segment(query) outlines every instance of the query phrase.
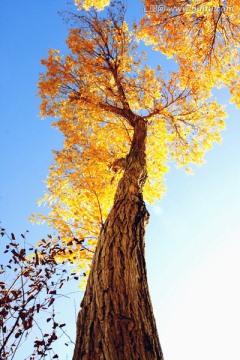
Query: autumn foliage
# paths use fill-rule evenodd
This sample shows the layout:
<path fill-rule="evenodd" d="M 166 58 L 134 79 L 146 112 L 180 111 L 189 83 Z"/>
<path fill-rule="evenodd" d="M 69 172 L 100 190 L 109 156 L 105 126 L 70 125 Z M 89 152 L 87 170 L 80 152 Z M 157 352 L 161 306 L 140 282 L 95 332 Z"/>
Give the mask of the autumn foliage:
<path fill-rule="evenodd" d="M 151 0 L 145 0 L 145 6 L 146 16 L 141 20 L 141 24 L 139 28 L 139 36 L 143 39 L 155 49 L 163 53 L 169 58 L 173 57 L 179 66 L 179 78 L 184 79 L 187 75 L 190 79 L 191 86 L 198 86 L 198 90 L 210 95 L 211 89 L 215 86 L 219 87 L 228 86 L 232 95 L 232 102 L 236 102 L 239 107 L 239 59 L 240 21 L 239 17 L 240 9 L 240 3 L 236 0 L 221 1 L 223 0 L 204 1 L 194 0 L 190 2 L 186 0 L 175 1 L 169 0 L 152 2 Z"/>
<path fill-rule="evenodd" d="M 102 10 L 105 6 L 109 5 L 110 1 L 111 0 L 96 0 L 98 1 L 90 0 L 75 0 L 75 5 L 77 5 L 79 9 L 84 8 L 82 9 L 88 10 L 92 7 L 94 7 L 99 10 Z"/>
<path fill-rule="evenodd" d="M 233 100 L 237 98 L 237 82 L 239 67 L 237 62 L 238 20 L 236 15 L 222 9 L 202 12 L 182 11 L 177 15 L 171 2 L 166 3 L 166 10 L 160 13 L 154 12 L 145 13 L 140 25 L 129 26 L 124 19 L 125 8 L 119 1 L 111 3 L 104 15 L 94 11 L 66 15 L 72 24 L 67 41 L 69 52 L 64 56 L 57 50 L 50 50 L 48 58 L 41 61 L 46 70 L 41 76 L 39 84 L 39 94 L 42 99 L 41 108 L 41 116 L 51 116 L 56 119 L 53 125 L 63 133 L 65 139 L 62 149 L 55 152 L 55 161 L 51 166 L 47 184 L 47 191 L 42 199 L 51 209 L 49 216 L 36 216 L 41 220 L 45 220 L 61 234 L 61 240 L 65 245 L 74 238 L 85 240 L 85 247 L 78 243 L 64 254 L 65 258 L 76 260 L 84 272 L 88 271 L 100 230 L 112 205 L 117 184 L 123 173 L 125 160 L 130 148 L 133 136 L 134 122 L 128 119 L 139 116 L 147 122 L 147 147 L 146 151 L 148 176 L 144 189 L 144 197 L 149 203 L 161 198 L 165 190 L 164 176 L 168 170 L 168 163 L 173 162 L 178 166 L 183 166 L 189 171 L 189 164 L 202 164 L 205 152 L 211 149 L 213 142 L 221 142 L 220 131 L 225 128 L 224 119 L 226 115 L 223 107 L 217 103 L 210 93 L 213 86 L 229 85 L 233 96 Z M 159 51 L 177 61 L 179 69 L 168 73 L 163 73 L 160 63 L 156 69 L 146 65 L 146 54 L 140 50 L 139 37 Z M 94 1 L 95 5 L 101 8 L 108 3 Z M 93 3 L 85 1 L 85 7 L 89 7 Z M 205 5 L 214 6 L 212 1 Z M 150 2 L 146 1 L 145 6 L 150 6 Z"/>
<path fill-rule="evenodd" d="M 46 180 L 47 190 L 39 203 L 44 203 L 51 209 L 47 216 L 40 213 L 32 216 L 32 222 L 46 222 L 60 235 L 41 240 L 35 248 L 28 244 L 27 235 L 23 233 L 18 237 L 1 228 L 2 247 L 2 261 L 0 265 L 0 332 L 1 338 L 0 359 L 14 358 L 17 350 L 30 333 L 33 327 L 38 327 L 40 335 L 34 341 L 30 359 L 43 358 L 49 354 L 54 358 L 58 358 L 51 345 L 64 333 L 64 326 L 56 318 L 54 307 L 55 301 L 61 296 L 60 289 L 71 278 L 79 279 L 76 273 L 68 274 L 64 264 L 73 264 L 80 270 L 83 287 L 89 275 L 94 254 L 95 262 L 79 317 L 76 356 L 107 352 L 106 339 L 101 339 L 101 331 L 109 330 L 114 323 L 117 335 L 121 325 L 129 344 L 115 336 L 111 344 L 114 353 L 117 345 L 128 348 L 125 353 L 134 353 L 134 346 L 146 350 L 146 359 L 155 358 L 148 357 L 157 341 L 157 333 L 147 288 L 144 254 L 144 234 L 148 215 L 144 201 L 151 203 L 161 198 L 165 191 L 164 178 L 171 162 L 191 173 L 191 164 L 203 164 L 205 153 L 210 150 L 215 142 L 221 143 L 220 133 L 225 127 L 226 113 L 223 106 L 217 103 L 212 94 L 214 88 L 228 87 L 233 102 L 240 108 L 240 94 L 239 81 L 240 5 L 237 0 L 221 0 L 201 1 L 197 0 L 161 1 L 142 0 L 142 18 L 139 23 L 128 24 L 125 20 L 126 8 L 123 1 L 97 0 L 75 0 L 76 12 L 63 14 L 71 26 L 67 40 L 68 51 L 65 55 L 55 49 L 49 50 L 48 58 L 41 61 L 44 68 L 38 84 L 41 101 L 41 116 L 54 118 L 53 125 L 65 136 L 62 148 L 54 153 L 54 160 Z M 159 54 L 175 61 L 175 71 L 163 72 L 160 60 L 157 66 L 151 67 L 144 48 L 151 47 L 155 52 L 157 60 Z M 40 313 L 45 315 L 49 329 L 44 331 L 36 324 Z M 94 328 L 102 347 L 88 342 Z M 95 253 L 99 238 L 100 247 Z M 138 309 L 142 312 L 140 320 Z M 122 285 L 122 292 L 117 294 Z"/>
<path fill-rule="evenodd" d="M 223 106 L 217 103 L 212 94 L 214 88 L 228 87 L 231 94 L 231 101 L 240 107 L 239 76 L 240 6 L 236 0 L 190 1 L 184 0 L 142 1 L 142 18 L 138 23 L 128 24 L 125 19 L 126 8 L 123 1 L 97 0 L 75 0 L 76 12 L 63 14 L 70 27 L 67 41 L 68 51 L 63 55 L 56 49 L 49 50 L 48 58 L 41 60 L 44 68 L 38 84 L 41 101 L 41 116 L 54 118 L 53 125 L 65 136 L 62 148 L 54 152 L 54 158 L 46 183 L 47 190 L 39 203 L 45 203 L 50 210 L 48 215 L 36 214 L 30 219 L 34 222 L 46 222 L 59 234 L 39 242 L 36 248 L 28 246 L 25 233 L 18 239 L 1 228 L 1 236 L 7 240 L 4 252 L 6 261 L 0 265 L 1 279 L 0 283 L 1 307 L 0 331 L 2 339 L 0 357 L 4 359 L 15 356 L 16 351 L 37 322 L 38 313 L 45 314 L 49 330 L 42 332 L 34 342 L 30 358 L 44 358 L 48 352 L 55 359 L 58 355 L 51 346 L 64 331 L 64 325 L 57 321 L 54 306 L 64 282 L 70 279 L 64 264 L 72 264 L 80 270 L 82 288 L 89 279 L 77 323 L 77 337 L 74 359 L 115 358 L 119 348 L 124 359 L 129 357 L 147 359 L 163 359 L 148 291 L 144 251 L 144 234 L 149 215 L 144 202 L 152 203 L 162 197 L 165 191 L 164 178 L 171 162 L 191 173 L 191 164 L 202 165 L 205 153 L 217 142 L 221 142 L 220 132 L 225 128 L 226 113 Z M 162 58 L 174 60 L 174 70 L 165 72 L 161 63 Z M 147 54 L 148 47 L 153 48 L 158 65 L 151 67 Z M 73 272 L 72 278 L 80 279 Z"/>

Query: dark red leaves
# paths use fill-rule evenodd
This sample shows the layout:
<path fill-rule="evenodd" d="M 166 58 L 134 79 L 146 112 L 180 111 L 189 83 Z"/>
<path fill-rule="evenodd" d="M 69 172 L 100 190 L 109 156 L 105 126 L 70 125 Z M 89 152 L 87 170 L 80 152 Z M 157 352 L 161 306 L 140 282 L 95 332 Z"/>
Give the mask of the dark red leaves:
<path fill-rule="evenodd" d="M 51 298 L 48 304 L 48 307 L 50 307 L 53 303 L 55 300 L 54 298 Z"/>

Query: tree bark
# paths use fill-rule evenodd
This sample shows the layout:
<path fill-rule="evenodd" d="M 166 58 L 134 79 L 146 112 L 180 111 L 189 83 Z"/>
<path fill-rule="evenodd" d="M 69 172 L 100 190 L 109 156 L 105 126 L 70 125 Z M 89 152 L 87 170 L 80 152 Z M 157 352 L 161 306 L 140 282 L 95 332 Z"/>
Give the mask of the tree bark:
<path fill-rule="evenodd" d="M 100 234 L 89 277 L 86 290 L 77 321 L 77 332 L 76 343 L 73 360 L 163 360 L 162 350 L 159 341 L 147 284 L 146 267 L 144 254 L 145 250 L 144 238 L 146 225 L 149 217 L 142 195 L 142 188 L 147 177 L 145 150 L 147 123 L 140 117 L 135 120 L 134 133 L 131 149 L 126 159 L 126 167 L 123 176 L 120 181 L 115 195 L 114 204 L 108 216 Z"/>

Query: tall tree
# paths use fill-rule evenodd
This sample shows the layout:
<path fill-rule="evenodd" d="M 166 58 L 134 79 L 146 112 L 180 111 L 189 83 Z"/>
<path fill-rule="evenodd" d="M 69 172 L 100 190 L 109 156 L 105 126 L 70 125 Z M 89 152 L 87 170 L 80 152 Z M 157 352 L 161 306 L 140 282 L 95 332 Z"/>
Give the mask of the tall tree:
<path fill-rule="evenodd" d="M 125 7 L 118 1 L 113 1 L 103 16 L 94 11 L 68 15 L 73 25 L 67 40 L 69 55 L 61 56 L 57 50 L 50 50 L 48 59 L 41 62 L 48 68 L 39 81 L 39 92 L 42 99 L 41 112 L 43 116 L 53 116 L 57 119 L 54 125 L 63 132 L 65 139 L 62 150 L 55 152 L 55 162 L 51 167 L 48 181 L 48 190 L 43 199 L 52 208 L 48 217 L 40 216 L 61 233 L 61 242 L 70 246 L 62 256 L 76 261 L 83 274 L 89 274 L 86 290 L 77 321 L 77 336 L 74 359 L 163 359 L 148 291 L 144 253 L 144 234 L 149 215 L 143 199 L 150 202 L 161 197 L 165 189 L 163 178 L 168 169 L 167 162 L 171 160 L 186 168 L 189 163 L 201 164 L 205 152 L 210 149 L 214 141 L 220 141 L 220 132 L 224 127 L 225 111 L 209 95 L 197 81 L 193 81 L 188 70 L 186 77 L 181 67 L 178 72 L 163 75 L 160 64 L 156 71 L 145 64 L 145 53 L 137 52 L 139 44 L 137 40 L 138 28 L 135 24 L 131 32 L 124 19 Z"/>

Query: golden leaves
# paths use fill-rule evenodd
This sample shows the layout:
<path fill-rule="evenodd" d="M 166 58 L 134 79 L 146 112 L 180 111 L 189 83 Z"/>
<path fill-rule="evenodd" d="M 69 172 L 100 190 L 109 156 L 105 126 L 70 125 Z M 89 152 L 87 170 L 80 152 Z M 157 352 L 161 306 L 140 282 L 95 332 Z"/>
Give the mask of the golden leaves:
<path fill-rule="evenodd" d="M 104 7 L 110 4 L 110 0 L 84 0 L 78 1 L 80 0 L 75 0 L 75 5 L 77 5 L 80 9 L 81 7 L 85 9 L 85 10 L 89 10 L 92 7 L 94 7 L 99 10 L 103 10 Z"/>
<path fill-rule="evenodd" d="M 42 99 L 41 112 L 43 116 L 53 116 L 57 119 L 54 124 L 63 134 L 65 139 L 61 150 L 54 152 L 55 156 L 47 181 L 47 191 L 42 200 L 52 209 L 47 217 L 37 216 L 38 220 L 45 220 L 60 233 L 62 242 L 68 245 L 73 238 L 84 239 L 85 245 L 74 244 L 65 255 L 66 259 L 77 262 L 83 271 L 89 268 L 99 233 L 112 205 L 117 184 L 123 173 L 125 161 L 131 146 L 134 125 L 137 118 L 141 117 L 148 123 L 147 144 L 146 150 L 148 177 L 144 189 L 144 197 L 149 203 L 158 199 L 165 193 L 164 176 L 168 170 L 168 164 L 171 160 L 178 166 L 184 166 L 189 173 L 188 163 L 202 164 L 205 152 L 211 148 L 213 143 L 220 141 L 220 132 L 224 127 L 225 110 L 211 98 L 211 87 L 227 83 L 232 86 L 233 99 L 237 98 L 239 90 L 236 80 L 237 62 L 232 60 L 234 49 L 225 57 L 221 66 L 213 65 L 210 61 L 203 66 L 201 62 L 209 49 L 209 40 L 210 18 L 204 21 L 188 12 L 176 18 L 164 19 L 163 15 L 155 14 L 143 23 L 139 34 L 153 42 L 155 46 L 169 56 L 174 55 L 179 61 L 179 71 L 166 74 L 162 73 L 160 65 L 157 70 L 145 65 L 141 52 L 137 55 L 138 43 L 121 15 L 112 12 L 112 18 L 101 18 L 96 13 L 76 16 L 77 27 L 71 29 L 67 40 L 69 54 L 63 57 L 55 50 L 50 51 L 48 59 L 41 61 L 46 68 L 39 81 L 39 93 Z M 195 30 L 207 41 L 201 43 L 196 39 L 192 49 L 199 45 L 200 52 L 194 55 L 188 44 L 191 39 L 190 29 L 194 22 L 203 24 Z M 232 63 L 223 75 L 221 71 L 227 62 Z M 154 31 L 152 25 L 162 23 L 164 31 L 158 26 Z M 218 42 L 219 55 L 223 51 L 222 44 Z M 136 188 L 130 186 L 129 191 L 136 193 Z M 175 27 L 175 21 L 179 21 L 180 28 Z M 180 30 L 181 26 L 185 32 L 183 38 Z M 117 168 L 112 165 L 120 164 L 119 159 L 123 162 Z M 201 65 L 202 72 L 195 71 Z"/>
<path fill-rule="evenodd" d="M 237 77 L 239 72 L 239 52 L 240 30 L 239 12 L 240 8 L 239 2 L 235 0 L 227 1 L 208 1 L 200 2 L 196 0 L 191 1 L 191 5 L 187 0 L 174 2 L 166 0 L 160 10 L 147 11 L 141 22 L 141 27 L 139 31 L 139 37 L 145 40 L 146 44 L 152 44 L 154 49 L 159 50 L 168 57 L 173 57 L 178 63 L 180 68 L 181 76 L 188 75 L 190 70 L 193 76 L 192 84 L 199 86 L 208 91 L 214 86 L 231 86 L 231 80 Z M 151 9 L 151 1 L 145 0 L 145 9 Z M 195 75 L 200 73 L 200 77 Z"/>

